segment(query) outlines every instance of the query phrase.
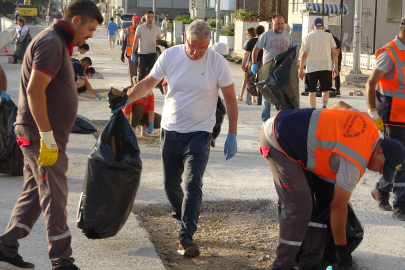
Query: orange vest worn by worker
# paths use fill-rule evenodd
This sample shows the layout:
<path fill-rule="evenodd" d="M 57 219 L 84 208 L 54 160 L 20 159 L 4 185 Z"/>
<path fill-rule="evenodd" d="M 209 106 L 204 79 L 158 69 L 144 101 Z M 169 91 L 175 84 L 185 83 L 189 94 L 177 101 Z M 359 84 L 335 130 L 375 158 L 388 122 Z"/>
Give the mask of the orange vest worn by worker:
<path fill-rule="evenodd" d="M 394 40 L 381 47 L 375 54 L 376 59 L 380 52 L 384 50 L 388 51 L 391 58 L 395 65 L 395 75 L 391 80 L 384 77 L 379 81 L 380 92 L 377 91 L 377 109 L 385 125 L 404 126 L 405 128 L 405 85 L 404 81 L 405 77 L 404 71 L 405 65 L 405 51 L 399 50 Z"/>
<path fill-rule="evenodd" d="M 135 37 L 135 30 L 137 29 L 133 27 L 135 26 L 131 26 L 127 28 L 126 29 L 127 35 L 127 39 L 126 54 L 128 58 L 131 57 L 132 51 L 132 47 Z"/>
<path fill-rule="evenodd" d="M 356 111 L 325 109 L 324 110 L 306 109 L 301 109 L 297 110 L 286 110 L 280 111 L 274 119 L 273 128 L 273 133 L 279 147 L 285 155 L 294 161 L 299 163 L 306 169 L 314 173 L 321 178 L 328 182 L 336 183 L 336 173 L 331 170 L 329 163 L 330 156 L 334 153 L 341 155 L 353 163 L 361 172 L 359 180 L 365 171 L 371 156 L 375 142 L 379 139 L 379 134 L 375 124 L 368 116 L 360 112 Z"/>

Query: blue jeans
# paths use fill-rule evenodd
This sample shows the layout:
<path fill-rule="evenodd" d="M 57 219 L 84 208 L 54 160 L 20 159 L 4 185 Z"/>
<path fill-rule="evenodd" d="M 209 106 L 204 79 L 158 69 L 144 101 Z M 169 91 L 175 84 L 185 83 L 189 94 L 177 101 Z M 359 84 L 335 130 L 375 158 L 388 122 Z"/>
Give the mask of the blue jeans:
<path fill-rule="evenodd" d="M 393 179 L 385 179 L 382 176 L 376 184 L 376 189 L 381 192 L 389 192 L 393 189 L 394 196 L 393 207 L 396 208 L 398 203 L 405 205 L 405 168 L 401 168 L 401 169 L 397 171 Z M 390 126 L 384 125 L 384 138 L 394 139 L 399 141 L 403 145 L 405 145 L 405 127 L 394 126 Z"/>
<path fill-rule="evenodd" d="M 261 108 L 261 117 L 263 122 L 266 122 L 270 117 L 271 104 L 263 97 Z"/>
<path fill-rule="evenodd" d="M 181 133 L 173 131 L 168 131 L 162 128 L 161 133 L 161 144 L 163 165 L 165 190 L 169 201 L 172 207 L 172 216 L 181 222 L 181 228 L 180 237 L 187 237 L 191 239 L 196 230 L 199 216 L 202 198 L 203 177 L 210 153 L 211 133 L 200 131 L 201 132 Z M 184 192 L 181 186 L 182 181 L 186 182 Z"/>

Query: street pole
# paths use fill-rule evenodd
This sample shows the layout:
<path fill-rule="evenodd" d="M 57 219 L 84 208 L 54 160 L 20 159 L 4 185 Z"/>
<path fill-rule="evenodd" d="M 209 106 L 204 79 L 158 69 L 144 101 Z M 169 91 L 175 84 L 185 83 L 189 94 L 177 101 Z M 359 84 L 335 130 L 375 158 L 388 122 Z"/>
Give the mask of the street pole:
<path fill-rule="evenodd" d="M 353 68 L 350 73 L 353 74 L 361 74 L 360 66 L 361 46 L 361 22 L 362 18 L 361 14 L 362 10 L 362 0 L 356 0 L 355 8 L 355 12 L 354 33 L 354 39 L 353 43 L 354 47 L 353 52 Z"/>
<path fill-rule="evenodd" d="M 156 14 L 156 0 L 153 0 L 152 5 L 152 9 L 154 13 L 154 23 L 156 23 L 158 22 L 155 22 Z"/>
<path fill-rule="evenodd" d="M 377 16 L 376 12 L 377 14 L 377 0 L 375 0 L 374 16 L 374 26 L 373 41 L 373 54 L 375 54 L 376 50 L 375 46 L 376 34 L 376 28 Z"/>
<path fill-rule="evenodd" d="M 222 0 L 216 0 L 216 30 L 215 39 L 215 43 L 219 42 L 219 33 L 221 28 L 220 23 L 220 1 Z"/>

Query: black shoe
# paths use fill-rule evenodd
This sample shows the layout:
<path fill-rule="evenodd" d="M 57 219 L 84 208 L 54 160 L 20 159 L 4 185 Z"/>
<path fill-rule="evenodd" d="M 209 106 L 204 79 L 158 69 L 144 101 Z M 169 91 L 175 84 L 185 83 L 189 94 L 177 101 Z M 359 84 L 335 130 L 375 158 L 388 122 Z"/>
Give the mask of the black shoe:
<path fill-rule="evenodd" d="M 340 90 L 336 90 L 336 96 L 341 96 Z"/>
<path fill-rule="evenodd" d="M 77 266 L 73 264 L 68 264 L 70 265 L 66 265 L 59 269 L 60 270 L 80 270 Z"/>
<path fill-rule="evenodd" d="M 326 106 L 322 106 L 323 109 L 326 109 Z"/>
<path fill-rule="evenodd" d="M 392 207 L 389 203 L 389 192 L 380 192 L 375 189 L 371 191 L 371 193 L 372 197 L 377 201 L 378 207 L 380 210 L 385 211 L 392 211 Z"/>
<path fill-rule="evenodd" d="M 14 58 L 13 64 L 17 64 L 17 58 Z"/>
<path fill-rule="evenodd" d="M 35 265 L 31 263 L 27 262 L 26 263 L 18 253 L 14 258 L 6 257 L 1 251 L 0 254 L 0 269 L 7 270 L 22 269 L 33 270 L 35 269 Z"/>
<path fill-rule="evenodd" d="M 177 253 L 184 256 L 195 257 L 200 255 L 199 248 L 197 245 L 192 242 L 192 240 L 186 237 L 184 237 L 184 238 L 180 240 L 180 242 Z"/>
<path fill-rule="evenodd" d="M 397 219 L 403 221 L 405 221 L 405 205 L 403 204 L 399 204 L 393 209 L 393 213 L 392 216 Z"/>
<path fill-rule="evenodd" d="M 308 96 L 309 94 L 309 93 L 304 91 L 300 93 L 302 94 L 300 95 L 304 96 Z"/>

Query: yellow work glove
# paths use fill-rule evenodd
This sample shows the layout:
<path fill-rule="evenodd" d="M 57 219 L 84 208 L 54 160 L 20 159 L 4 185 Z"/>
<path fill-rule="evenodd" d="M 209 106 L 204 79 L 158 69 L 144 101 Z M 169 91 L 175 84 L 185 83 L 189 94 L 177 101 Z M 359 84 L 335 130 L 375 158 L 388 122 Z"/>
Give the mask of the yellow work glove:
<path fill-rule="evenodd" d="M 48 131 L 50 132 L 40 132 L 41 139 L 40 140 L 40 152 L 38 160 L 38 164 L 45 166 L 51 166 L 57 161 L 58 157 L 58 148 L 53 135 L 53 131 Z"/>
<path fill-rule="evenodd" d="M 368 113 L 373 121 L 374 121 L 376 125 L 378 130 L 382 130 L 384 129 L 384 125 L 382 120 L 380 116 L 379 117 L 378 112 L 376 108 L 372 109 L 370 109 L 369 108 Z"/>

